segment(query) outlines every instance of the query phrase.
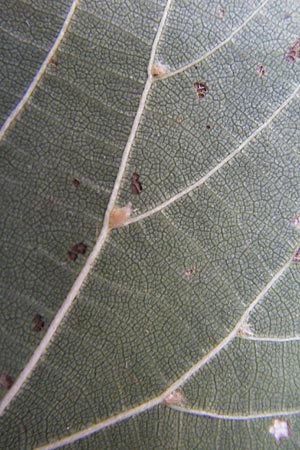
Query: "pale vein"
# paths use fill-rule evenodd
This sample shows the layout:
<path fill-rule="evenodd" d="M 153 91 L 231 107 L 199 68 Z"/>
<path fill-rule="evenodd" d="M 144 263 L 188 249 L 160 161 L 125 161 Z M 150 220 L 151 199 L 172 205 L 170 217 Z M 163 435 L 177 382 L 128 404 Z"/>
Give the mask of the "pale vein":
<path fill-rule="evenodd" d="M 243 339 L 257 342 L 280 343 L 291 342 L 295 342 L 300 341 L 300 336 L 284 337 L 270 337 L 250 336 L 240 336 L 241 339 Z"/>
<path fill-rule="evenodd" d="M 232 152 L 212 169 L 204 176 L 197 181 L 176 194 L 156 207 L 142 214 L 136 216 L 130 219 L 126 223 L 126 225 L 133 223 L 138 222 L 147 218 L 161 211 L 177 201 L 202 185 L 217 172 L 221 169 L 244 149 L 260 132 L 270 125 L 275 118 L 282 112 L 296 96 L 300 89 L 300 85 L 299 84 L 295 90 L 292 93 L 281 105 L 278 109 L 274 111 L 272 115 L 259 127 L 237 148 Z"/>
<path fill-rule="evenodd" d="M 79 293 L 90 272 L 93 267 L 100 252 L 109 234 L 108 222 L 110 212 L 114 205 L 133 142 L 143 113 L 148 94 L 152 84 L 151 68 L 155 58 L 156 51 L 167 16 L 173 0 L 168 0 L 153 44 L 148 67 L 148 77 L 137 112 L 123 155 L 119 170 L 109 202 L 100 234 L 93 250 L 89 256 L 83 268 L 62 305 L 48 329 L 44 337 L 35 351 L 27 364 L 9 391 L 0 404 L 0 416 L 4 411 L 14 398 L 33 372 L 41 357 L 47 349 L 56 332 Z M 71 10 L 73 14 L 78 2 L 74 1 L 66 20 L 69 25 L 72 16 Z M 31 85 L 34 85 L 29 93 L 33 93 L 32 92 L 38 81 Z M 18 110 L 11 120 L 15 118 L 18 113 Z M 65 24 L 62 30 L 66 30 Z M 55 43 L 55 49 L 58 47 Z M 52 51 L 48 54 L 52 55 Z"/>
<path fill-rule="evenodd" d="M 76 441 L 87 437 L 110 426 L 114 425 L 130 418 L 138 414 L 145 412 L 154 407 L 162 403 L 170 394 L 178 389 L 187 381 L 191 378 L 205 365 L 210 361 L 219 353 L 231 342 L 233 341 L 242 325 L 246 322 L 251 312 L 267 293 L 276 283 L 289 267 L 292 262 L 292 258 L 291 257 L 272 278 L 269 282 L 260 292 L 247 308 L 231 332 L 213 349 L 208 353 L 172 384 L 172 385 L 159 396 L 133 408 L 125 411 L 101 422 L 60 440 L 39 448 L 36 450 L 53 450 L 72 443 Z M 246 415 L 243 419 L 243 420 L 247 420 Z"/>
<path fill-rule="evenodd" d="M 0 142 L 4 136 L 6 132 L 26 105 L 28 102 L 38 84 L 42 78 L 52 58 L 56 52 L 64 37 L 70 24 L 80 0 L 74 0 L 71 6 L 64 22 L 62 28 L 49 52 L 48 53 L 45 59 L 28 88 L 25 94 L 12 112 L 4 123 L 0 131 Z"/>
<path fill-rule="evenodd" d="M 212 412 L 204 410 L 190 409 L 177 406 L 170 406 L 173 410 L 184 413 L 203 417 L 207 417 L 222 420 L 228 420 L 241 421 L 256 420 L 276 417 L 281 416 L 289 416 L 294 415 L 300 413 L 300 409 L 291 410 L 287 411 L 272 411 L 265 413 L 259 413 L 259 412 L 247 415 L 229 415 L 219 414 L 215 412 Z"/>
<path fill-rule="evenodd" d="M 223 47 L 232 40 L 234 36 L 238 34 L 241 30 L 245 28 L 248 23 L 260 12 L 269 1 L 270 0 L 265 0 L 257 9 L 253 11 L 251 15 L 236 29 L 230 34 L 228 38 L 227 38 L 212 49 L 207 52 L 198 59 L 184 66 L 177 70 L 172 72 L 161 78 L 162 79 L 166 79 L 172 77 L 185 71 L 193 67 L 197 64 L 206 59 L 213 54 Z"/>

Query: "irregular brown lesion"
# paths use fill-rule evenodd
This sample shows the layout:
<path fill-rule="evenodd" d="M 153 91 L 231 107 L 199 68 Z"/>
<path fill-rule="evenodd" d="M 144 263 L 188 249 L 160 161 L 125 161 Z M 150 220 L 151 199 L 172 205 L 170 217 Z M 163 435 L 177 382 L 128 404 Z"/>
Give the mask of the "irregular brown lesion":
<path fill-rule="evenodd" d="M 83 242 L 79 242 L 71 247 L 68 251 L 67 254 L 68 258 L 70 261 L 74 261 L 77 259 L 78 255 L 83 255 L 86 253 L 88 245 Z"/>
<path fill-rule="evenodd" d="M 286 58 L 286 61 L 289 63 L 294 63 L 295 61 L 300 59 L 300 38 L 299 36 L 288 50 Z"/>
<path fill-rule="evenodd" d="M 131 190 L 132 194 L 139 195 L 142 191 L 142 185 L 139 179 L 140 177 L 140 175 L 136 172 L 134 172 L 131 177 Z"/>
<path fill-rule="evenodd" d="M 168 74 L 169 72 L 170 74 L 170 70 L 169 66 L 164 64 L 160 62 L 156 62 L 152 67 L 151 70 L 151 74 L 154 78 L 158 78 L 159 79 Z"/>
<path fill-rule="evenodd" d="M 37 333 L 38 332 L 39 332 L 44 328 L 45 324 L 45 322 L 42 316 L 42 315 L 37 313 L 37 315 L 36 313 L 32 319 L 32 331 Z"/>
<path fill-rule="evenodd" d="M 74 177 L 72 181 L 73 186 L 76 191 L 80 186 L 80 180 L 78 178 Z"/>
<path fill-rule="evenodd" d="M 131 203 L 129 203 L 124 207 L 116 207 L 111 210 L 109 218 L 109 223 L 108 225 L 110 229 L 117 228 L 118 228 L 124 225 L 128 219 L 129 219 L 132 212 L 132 207 Z"/>
<path fill-rule="evenodd" d="M 201 99 L 205 97 L 208 93 L 209 92 L 208 85 L 204 82 L 196 81 L 198 82 L 194 82 L 194 89 L 199 99 Z"/>
<path fill-rule="evenodd" d="M 12 377 L 7 374 L 3 372 L 0 372 L 0 386 L 5 389 L 8 390 L 12 387 L 13 383 L 13 381 Z"/>
<path fill-rule="evenodd" d="M 51 68 L 56 69 L 58 67 L 59 63 L 59 62 L 52 57 L 50 60 L 49 64 Z"/>
<path fill-rule="evenodd" d="M 189 279 L 193 277 L 196 271 L 196 269 L 195 265 L 192 266 L 185 269 L 184 274 L 185 278 Z"/>
<path fill-rule="evenodd" d="M 293 256 L 293 257 L 292 261 L 298 264 L 300 263 L 300 247 L 298 247 Z"/>
<path fill-rule="evenodd" d="M 266 73 L 266 69 L 264 65 L 260 63 L 259 65 L 258 63 L 258 67 L 257 65 L 256 71 L 259 77 L 262 78 Z"/>

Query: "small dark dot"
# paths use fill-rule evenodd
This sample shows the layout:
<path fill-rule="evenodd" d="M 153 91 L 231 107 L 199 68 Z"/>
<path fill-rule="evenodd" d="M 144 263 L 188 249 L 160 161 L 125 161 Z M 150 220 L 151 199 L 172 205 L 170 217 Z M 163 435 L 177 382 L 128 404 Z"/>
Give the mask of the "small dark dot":
<path fill-rule="evenodd" d="M 69 260 L 72 261 L 76 261 L 77 258 L 79 254 L 83 256 L 86 252 L 88 247 L 84 242 L 80 242 L 80 243 L 75 244 L 68 250 L 67 255 Z"/>
<path fill-rule="evenodd" d="M 58 61 L 53 58 L 52 59 L 51 57 L 50 62 L 51 67 L 52 67 L 56 69 L 58 67 L 59 63 Z"/>
<path fill-rule="evenodd" d="M 80 183 L 79 179 L 74 177 L 72 181 L 73 186 L 75 189 L 76 190 L 79 188 L 80 184 Z"/>
<path fill-rule="evenodd" d="M 266 69 L 264 65 L 263 64 L 259 64 L 256 69 L 256 71 L 259 77 L 263 77 L 266 73 Z"/>
<path fill-rule="evenodd" d="M 288 50 L 286 57 L 286 61 L 289 63 L 293 63 L 295 60 L 299 60 L 300 58 L 300 38 L 299 36 Z"/>
<path fill-rule="evenodd" d="M 208 125 L 206 125 L 206 129 L 209 130 L 211 129 L 211 127 L 208 123 Z"/>
<path fill-rule="evenodd" d="M 13 383 L 13 381 L 12 377 L 8 375 L 3 372 L 0 372 L 0 386 L 5 389 L 8 390 L 12 387 Z"/>
<path fill-rule="evenodd" d="M 45 322 L 43 318 L 40 314 L 35 314 L 32 320 L 33 328 L 32 326 L 32 331 L 37 332 L 39 332 L 44 328 Z"/>
<path fill-rule="evenodd" d="M 139 180 L 140 175 L 136 172 L 134 172 L 131 177 L 131 190 L 132 194 L 139 195 L 142 191 L 143 190 L 141 182 Z"/>

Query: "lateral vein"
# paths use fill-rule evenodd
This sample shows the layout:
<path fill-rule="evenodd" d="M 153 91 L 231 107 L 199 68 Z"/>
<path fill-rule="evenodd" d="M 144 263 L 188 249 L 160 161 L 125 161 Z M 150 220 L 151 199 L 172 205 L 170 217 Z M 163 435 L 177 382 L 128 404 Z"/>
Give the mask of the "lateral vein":
<path fill-rule="evenodd" d="M 40 68 L 33 79 L 27 90 L 22 98 L 10 114 L 6 120 L 1 128 L 0 133 L 0 142 L 7 131 L 13 123 L 17 117 L 24 108 L 29 100 L 38 84 L 42 78 L 49 64 L 51 59 L 54 55 L 58 48 L 65 35 L 68 28 L 73 17 L 80 0 L 74 0 L 71 6 L 64 22 L 62 28 L 49 52 L 48 53 Z"/>

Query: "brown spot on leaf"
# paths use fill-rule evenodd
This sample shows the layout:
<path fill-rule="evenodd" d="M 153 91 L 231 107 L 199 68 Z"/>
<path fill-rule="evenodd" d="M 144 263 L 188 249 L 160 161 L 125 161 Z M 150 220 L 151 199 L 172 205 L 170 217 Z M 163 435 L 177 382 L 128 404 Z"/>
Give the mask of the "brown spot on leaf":
<path fill-rule="evenodd" d="M 168 405 L 172 405 L 181 404 L 186 402 L 186 399 L 183 394 L 179 391 L 174 391 L 166 397 L 164 401 L 165 404 Z"/>
<path fill-rule="evenodd" d="M 86 252 L 87 248 L 87 244 L 86 244 L 82 242 L 79 243 L 74 246 L 78 254 L 80 254 L 84 255 Z"/>
<path fill-rule="evenodd" d="M 296 40 L 288 50 L 286 58 L 286 60 L 288 63 L 292 63 L 296 61 L 294 60 L 300 59 L 300 38 L 299 36 Z"/>
<path fill-rule="evenodd" d="M 184 272 L 184 276 L 189 279 L 192 278 L 195 273 L 196 269 L 195 266 L 194 266 L 187 268 Z"/>
<path fill-rule="evenodd" d="M 83 242 L 81 242 L 74 245 L 69 249 L 67 254 L 70 261 L 75 261 L 77 258 L 79 254 L 84 255 L 85 254 L 87 249 L 87 245 Z"/>
<path fill-rule="evenodd" d="M 0 372 L 0 386 L 5 389 L 8 390 L 12 387 L 13 383 L 13 381 L 12 377 L 8 375 L 3 372 Z"/>
<path fill-rule="evenodd" d="M 300 246 L 295 252 L 293 258 L 293 262 L 298 263 L 300 263 Z"/>
<path fill-rule="evenodd" d="M 131 177 L 131 190 L 132 194 L 139 195 L 142 191 L 142 185 L 140 181 L 139 182 L 139 177 L 140 177 L 138 173 L 134 172 Z"/>
<path fill-rule="evenodd" d="M 207 94 L 209 91 L 208 87 L 206 83 L 197 81 L 197 82 L 194 83 L 194 88 L 196 92 L 196 93 L 200 99 L 204 98 Z"/>
<path fill-rule="evenodd" d="M 264 65 L 263 64 L 259 64 L 256 69 L 256 71 L 259 77 L 263 77 L 266 73 L 266 70 Z"/>
<path fill-rule="evenodd" d="M 129 202 L 126 206 L 121 208 L 117 207 L 113 208 L 110 214 L 109 221 L 109 228 L 114 229 L 112 228 L 117 228 L 123 226 L 129 218 L 132 212 L 132 206 Z"/>
<path fill-rule="evenodd" d="M 71 261 L 75 261 L 77 259 L 78 255 L 78 254 L 74 252 L 70 249 L 67 254 L 69 260 Z"/>
<path fill-rule="evenodd" d="M 44 328 L 45 324 L 45 322 L 43 318 L 39 313 L 35 314 L 32 320 L 33 328 L 32 326 L 32 331 L 35 332 L 39 332 Z"/>
<path fill-rule="evenodd" d="M 154 77 L 159 79 L 166 75 L 170 72 L 170 70 L 169 66 L 166 65 L 159 62 L 157 62 L 152 66 L 151 71 L 151 75 Z"/>
<path fill-rule="evenodd" d="M 51 58 L 50 61 L 50 66 L 55 69 L 58 67 L 59 63 L 58 61 L 53 58 Z"/>
<path fill-rule="evenodd" d="M 73 186 L 76 191 L 79 187 L 80 185 L 80 182 L 78 178 L 74 177 L 72 181 Z"/>

